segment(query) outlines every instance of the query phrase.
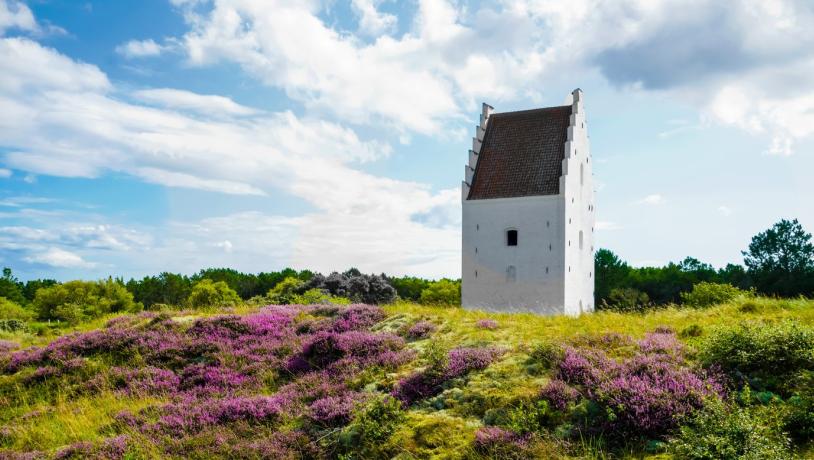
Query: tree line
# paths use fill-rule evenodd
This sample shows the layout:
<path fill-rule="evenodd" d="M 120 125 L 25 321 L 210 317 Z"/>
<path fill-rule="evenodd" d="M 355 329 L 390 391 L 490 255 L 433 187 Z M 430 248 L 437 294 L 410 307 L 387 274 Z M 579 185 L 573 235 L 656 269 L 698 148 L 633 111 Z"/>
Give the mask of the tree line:
<path fill-rule="evenodd" d="M 682 293 L 690 292 L 698 283 L 710 283 L 728 285 L 746 291 L 752 291 L 763 295 L 781 297 L 814 296 L 814 247 L 811 236 L 796 219 L 788 220 L 783 219 L 768 229 L 755 235 L 748 247 L 743 251 L 744 265 L 733 264 L 717 269 L 690 256 L 677 263 L 669 263 L 662 267 L 633 267 L 608 249 L 599 249 L 595 255 L 596 277 L 595 298 L 597 307 L 629 309 L 634 306 L 662 305 L 682 302 Z"/>
<path fill-rule="evenodd" d="M 52 279 L 18 280 L 8 267 L 0 278 L 0 319 L 36 317 L 42 320 L 61 319 L 72 321 L 118 311 L 137 311 L 143 308 L 227 306 L 236 304 L 354 302 L 384 304 L 399 299 L 431 305 L 459 306 L 461 297 L 460 279 L 429 280 L 417 277 L 364 274 L 355 268 L 325 275 L 306 270 L 285 269 L 271 272 L 245 273 L 229 268 L 206 268 L 190 276 L 166 272 L 137 279 L 110 278 L 106 280 L 58 282 Z M 754 237 L 744 252 L 744 265 L 729 264 L 719 269 L 692 257 L 660 267 L 633 267 L 608 249 L 599 249 L 595 255 L 596 275 L 595 300 L 598 308 L 633 310 L 685 301 L 700 296 L 708 299 L 725 298 L 733 289 L 780 297 L 814 296 L 814 247 L 811 236 L 797 220 L 782 220 Z M 694 297 L 687 295 L 700 286 L 701 291 Z"/>

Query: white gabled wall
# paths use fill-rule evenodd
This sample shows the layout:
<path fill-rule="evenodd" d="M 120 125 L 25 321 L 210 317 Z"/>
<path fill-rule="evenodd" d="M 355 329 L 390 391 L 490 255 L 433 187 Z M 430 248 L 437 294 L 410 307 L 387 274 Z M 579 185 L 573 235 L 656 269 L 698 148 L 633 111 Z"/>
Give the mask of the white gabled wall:
<path fill-rule="evenodd" d="M 595 218 L 592 167 L 592 160 L 585 116 L 583 91 L 576 89 L 569 98 L 572 108 L 568 137 L 565 146 L 566 153 L 563 162 L 563 175 L 560 179 L 560 191 L 564 199 L 565 252 L 564 293 L 564 310 L 566 314 L 576 315 L 594 310 L 594 242 Z M 580 246 L 580 234 L 582 241 Z"/>
<path fill-rule="evenodd" d="M 465 169 L 465 179 L 462 185 L 462 305 L 467 308 L 501 311 L 526 311 L 544 314 L 562 313 L 576 315 L 594 310 L 594 237 L 595 215 L 592 176 L 592 165 L 581 90 L 576 90 L 569 96 L 572 112 L 565 150 L 559 195 L 477 200 L 467 199 L 485 128 L 493 108 L 485 104 Z M 518 246 L 512 247 L 506 245 L 506 232 L 511 229 L 518 230 Z"/>

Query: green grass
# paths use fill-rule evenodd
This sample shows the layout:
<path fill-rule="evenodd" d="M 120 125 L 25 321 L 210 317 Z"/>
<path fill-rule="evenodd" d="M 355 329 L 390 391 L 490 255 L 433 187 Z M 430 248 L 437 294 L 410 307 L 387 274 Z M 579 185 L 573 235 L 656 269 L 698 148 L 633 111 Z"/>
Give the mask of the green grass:
<path fill-rule="evenodd" d="M 421 355 L 433 343 L 448 347 L 474 345 L 491 345 L 505 348 L 507 352 L 501 360 L 484 371 L 473 375 L 448 390 L 413 407 L 408 412 L 408 420 L 394 436 L 393 441 L 403 450 L 398 458 L 461 458 L 469 449 L 475 432 L 489 414 L 515 400 L 534 395 L 549 379 L 547 373 L 530 365 L 529 352 L 540 342 L 571 342 L 582 338 L 609 333 L 620 333 L 638 338 L 659 326 L 670 326 L 691 346 L 717 327 L 728 326 L 744 321 L 778 321 L 793 319 L 804 325 L 814 325 L 814 300 L 741 299 L 706 309 L 669 307 L 640 314 L 601 312 L 574 317 L 544 317 L 531 314 L 502 314 L 402 303 L 385 306 L 388 317 L 377 329 L 394 331 L 421 319 L 432 321 L 439 327 L 430 340 L 419 340 L 408 344 Z M 133 412 L 163 402 L 159 400 L 128 397 L 109 392 L 92 395 L 60 390 L 58 385 L 21 385 L 10 376 L 0 376 L 0 458 L 5 452 L 38 450 L 52 452 L 78 441 L 97 441 L 109 436 L 114 415 L 125 409 Z M 112 315 L 73 327 L 43 327 L 41 335 L 29 333 L 3 334 L 0 339 L 15 341 L 22 346 L 45 345 L 59 335 L 102 327 Z M 572 458 L 596 458 L 643 457 L 641 452 L 617 452 L 615 457 L 609 455 L 594 438 L 573 442 L 568 454 Z M 385 376 L 378 386 L 385 388 L 423 363 L 420 359 L 399 373 Z M 566 457 L 555 441 L 540 444 L 550 450 L 539 455 L 545 457 Z M 478 329 L 476 321 L 487 318 L 496 320 L 499 326 L 493 330 Z M 181 322 L 218 312 L 206 311 L 178 316 Z M 239 314 L 257 310 L 251 307 L 239 307 L 228 311 Z M 814 450 L 798 452 L 803 458 L 814 458 Z M 145 439 L 144 458 L 154 458 Z M 654 458 L 670 458 L 664 453 L 650 456 Z"/>

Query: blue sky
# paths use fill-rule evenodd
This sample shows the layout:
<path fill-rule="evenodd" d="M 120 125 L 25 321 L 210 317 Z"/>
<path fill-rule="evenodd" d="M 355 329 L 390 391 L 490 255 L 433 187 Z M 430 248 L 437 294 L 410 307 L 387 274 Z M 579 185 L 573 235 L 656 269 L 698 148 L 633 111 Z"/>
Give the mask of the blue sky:
<path fill-rule="evenodd" d="M 203 267 L 228 266 L 247 271 L 276 270 L 288 266 L 328 272 L 354 266 L 364 271 L 439 277 L 460 275 L 460 183 L 472 133 L 483 100 L 503 111 L 561 104 L 572 88 L 584 89 L 597 188 L 598 242 L 636 265 L 661 264 L 690 255 L 718 266 L 739 261 L 751 236 L 784 217 L 797 219 L 814 231 L 814 91 L 814 6 L 805 0 L 740 1 L 725 5 L 713 0 L 519 1 L 262 0 L 0 1 L 0 265 L 11 266 L 20 277 L 93 278 L 110 275 L 139 276 L 166 271 L 192 273 Z"/>

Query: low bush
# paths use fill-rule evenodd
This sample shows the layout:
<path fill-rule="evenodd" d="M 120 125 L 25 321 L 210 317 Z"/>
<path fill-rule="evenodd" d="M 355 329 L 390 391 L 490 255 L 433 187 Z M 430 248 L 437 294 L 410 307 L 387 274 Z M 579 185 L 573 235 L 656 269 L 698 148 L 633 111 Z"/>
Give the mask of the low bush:
<path fill-rule="evenodd" d="M 108 278 L 107 280 L 93 281 L 81 281 L 77 280 L 38 289 L 33 302 L 33 307 L 37 310 L 39 318 L 43 320 L 63 320 L 73 323 L 110 313 L 125 312 L 136 312 L 142 310 L 142 305 L 134 302 L 132 294 L 118 281 Z"/>
<path fill-rule="evenodd" d="M 358 458 L 391 458 L 397 447 L 387 442 L 406 417 L 400 402 L 391 396 L 376 397 L 366 405 L 354 412 L 351 423 L 341 431 L 339 438 L 339 444 L 345 454 L 339 457 L 347 459 Z"/>
<path fill-rule="evenodd" d="M 292 304 L 307 305 L 329 304 L 340 305 L 349 305 L 351 302 L 349 298 L 334 296 L 319 289 L 315 288 L 306 291 L 301 294 L 294 294 L 288 298 L 288 303 Z"/>
<path fill-rule="evenodd" d="M 713 460 L 766 459 L 779 460 L 793 458 L 789 449 L 790 441 L 782 430 L 782 417 L 780 409 L 777 405 L 740 407 L 736 402 L 728 405 L 721 401 L 713 399 L 709 401 L 704 410 L 695 415 L 687 425 L 681 427 L 677 436 L 670 441 L 670 449 L 677 458 L 696 460 Z"/>
<path fill-rule="evenodd" d="M 743 323 L 737 326 L 720 328 L 710 335 L 701 345 L 698 356 L 707 367 L 718 366 L 730 375 L 735 383 L 748 383 L 758 390 L 787 391 L 798 373 L 804 370 L 814 370 L 814 329 L 792 321 L 775 323 Z"/>
<path fill-rule="evenodd" d="M 646 310 L 650 305 L 650 298 L 646 293 L 633 288 L 614 288 L 609 292 L 608 299 L 603 301 L 598 307 L 599 310 L 606 310 L 622 312 L 638 312 Z"/>
<path fill-rule="evenodd" d="M 241 300 L 236 291 L 230 288 L 226 282 L 222 281 L 214 282 L 208 279 L 203 279 L 194 285 L 190 294 L 187 300 L 189 307 L 194 308 L 222 307 L 233 306 L 240 304 Z"/>
<path fill-rule="evenodd" d="M 0 320 L 15 320 L 26 321 L 33 318 L 33 313 L 14 302 L 3 297 L 0 297 Z"/>
<path fill-rule="evenodd" d="M 737 288 L 729 284 L 723 283 L 701 282 L 694 285 L 691 292 L 683 292 L 680 294 L 682 303 L 686 305 L 698 308 L 704 308 L 731 301 L 737 297 L 750 294 L 750 293 Z"/>

